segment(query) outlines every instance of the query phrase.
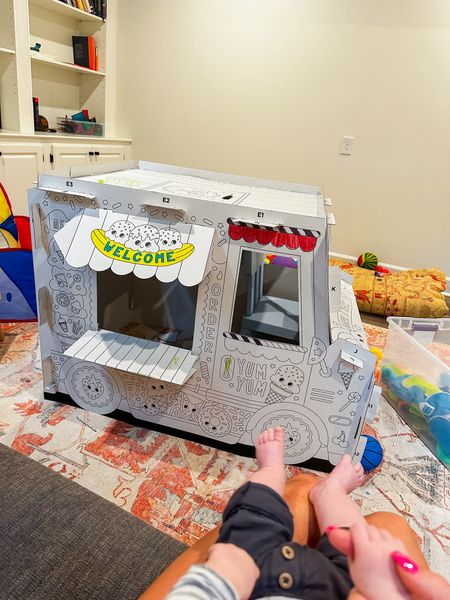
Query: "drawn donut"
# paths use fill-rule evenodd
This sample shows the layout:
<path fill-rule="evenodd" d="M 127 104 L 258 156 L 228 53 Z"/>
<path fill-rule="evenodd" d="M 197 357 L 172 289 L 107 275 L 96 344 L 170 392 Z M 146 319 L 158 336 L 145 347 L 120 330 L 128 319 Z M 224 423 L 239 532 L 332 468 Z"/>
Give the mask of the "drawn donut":
<path fill-rule="evenodd" d="M 317 445 L 313 442 L 318 439 L 318 433 L 316 428 L 312 422 L 300 415 L 275 415 L 260 423 L 257 430 L 252 432 L 253 439 L 257 438 L 261 432 L 267 429 L 278 426 L 283 428 L 285 433 L 285 457 L 296 456 L 300 456 L 299 461 L 307 460 L 313 456 L 318 448 L 311 453 L 311 447 Z M 320 441 L 318 446 L 320 447 Z"/>
<path fill-rule="evenodd" d="M 221 437 L 227 435 L 231 430 L 232 424 L 231 417 L 225 409 L 219 406 L 206 405 L 200 412 L 198 419 L 201 428 L 210 435 L 216 437 Z"/>
<path fill-rule="evenodd" d="M 70 297 L 67 293 L 63 292 L 58 292 L 55 297 L 56 302 L 60 305 L 60 306 L 65 307 L 69 306 L 70 302 Z"/>

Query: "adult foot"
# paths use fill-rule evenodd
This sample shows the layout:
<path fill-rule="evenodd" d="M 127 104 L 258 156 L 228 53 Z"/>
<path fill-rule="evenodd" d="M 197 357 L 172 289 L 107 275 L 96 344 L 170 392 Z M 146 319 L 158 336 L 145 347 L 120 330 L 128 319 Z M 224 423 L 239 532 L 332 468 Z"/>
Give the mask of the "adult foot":
<path fill-rule="evenodd" d="M 255 444 L 257 461 L 260 469 L 271 467 L 282 468 L 284 471 L 284 431 L 280 426 L 263 431 L 257 439 Z"/>

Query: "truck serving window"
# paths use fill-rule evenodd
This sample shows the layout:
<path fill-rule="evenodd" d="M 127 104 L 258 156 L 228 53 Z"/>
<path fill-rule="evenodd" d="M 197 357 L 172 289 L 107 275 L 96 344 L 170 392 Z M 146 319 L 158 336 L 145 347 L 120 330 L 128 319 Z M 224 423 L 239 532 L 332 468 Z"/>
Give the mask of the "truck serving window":
<path fill-rule="evenodd" d="M 109 269 L 97 273 L 97 309 L 99 329 L 119 332 L 134 337 L 152 340 L 181 348 L 192 349 L 194 331 L 198 286 L 185 287 L 177 280 L 170 283 L 162 283 L 155 277 L 147 279 L 139 279 L 133 274 L 117 275 Z"/>
<path fill-rule="evenodd" d="M 250 250 L 242 250 L 235 299 L 232 322 L 232 333 L 266 340 L 299 345 L 300 334 L 299 286 L 300 258 L 283 255 L 268 255 L 258 251 Z"/>

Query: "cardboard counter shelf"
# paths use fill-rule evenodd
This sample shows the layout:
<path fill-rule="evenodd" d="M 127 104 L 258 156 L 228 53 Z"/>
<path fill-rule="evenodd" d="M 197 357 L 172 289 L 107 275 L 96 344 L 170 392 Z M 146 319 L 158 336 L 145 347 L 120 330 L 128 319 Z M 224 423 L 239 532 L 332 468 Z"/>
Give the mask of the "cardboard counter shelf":
<path fill-rule="evenodd" d="M 286 431 L 286 464 L 310 464 L 327 471 L 345 453 L 361 456 L 367 439 L 360 435 L 364 423 L 374 411 L 380 390 L 374 383 L 375 357 L 368 349 L 349 278 L 337 268 L 328 269 L 329 221 L 322 192 L 317 187 L 248 178 L 144 162 L 132 161 L 108 166 L 75 167 L 39 176 L 38 188 L 29 191 L 30 207 L 33 218 L 34 252 L 45 397 L 76 404 L 84 409 L 251 456 L 255 439 L 262 430 L 279 424 Z M 296 269 L 265 262 L 267 254 L 295 258 Z"/>
<path fill-rule="evenodd" d="M 382 364 L 382 382 L 384 395 L 403 419 L 441 462 L 450 470 L 450 318 L 430 319 L 388 317 L 389 329 Z"/>

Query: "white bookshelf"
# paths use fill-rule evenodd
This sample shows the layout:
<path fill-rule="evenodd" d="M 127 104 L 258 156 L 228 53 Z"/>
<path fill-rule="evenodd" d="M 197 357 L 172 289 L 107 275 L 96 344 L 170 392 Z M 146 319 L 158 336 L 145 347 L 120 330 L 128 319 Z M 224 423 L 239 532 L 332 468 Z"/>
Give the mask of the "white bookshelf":
<path fill-rule="evenodd" d="M 104 125 L 104 137 L 114 138 L 115 82 L 116 60 L 115 56 L 117 0 L 108 0 L 107 7 L 108 11 L 107 20 L 73 7 L 58 0 L 0 0 L 0 106 L 3 130 L 35 136 L 34 127 L 32 97 L 39 97 L 39 113 L 47 119 L 50 128 L 55 129 L 57 117 L 69 116 L 86 108 L 91 116 Z M 73 64 L 72 36 L 93 36 L 98 50 L 99 70 L 95 71 Z M 39 52 L 29 50 L 37 42 L 42 45 Z"/>

